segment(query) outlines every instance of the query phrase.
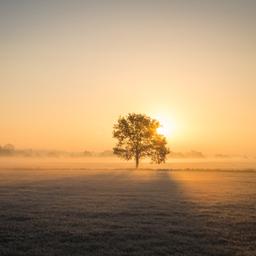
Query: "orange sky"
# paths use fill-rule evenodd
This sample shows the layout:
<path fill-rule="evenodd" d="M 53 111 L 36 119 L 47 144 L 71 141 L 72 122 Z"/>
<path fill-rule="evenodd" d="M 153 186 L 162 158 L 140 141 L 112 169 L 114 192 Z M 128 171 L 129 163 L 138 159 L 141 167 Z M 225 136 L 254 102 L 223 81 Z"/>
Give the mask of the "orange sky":
<path fill-rule="evenodd" d="M 199 150 L 209 154 L 219 153 L 256 155 L 256 68 L 255 64 L 256 50 L 255 14 L 256 7 L 253 1 L 198 1 L 128 1 L 122 4 L 114 1 L 26 1 L 1 1 L 0 6 L 0 114 L 1 118 L 0 133 L 0 145 L 11 143 L 20 148 L 79 150 L 100 150 L 111 149 L 113 145 L 112 128 L 119 115 L 124 115 L 130 112 L 141 112 L 155 117 L 160 116 L 169 123 L 173 128 L 168 139 L 171 149 L 175 151 Z"/>

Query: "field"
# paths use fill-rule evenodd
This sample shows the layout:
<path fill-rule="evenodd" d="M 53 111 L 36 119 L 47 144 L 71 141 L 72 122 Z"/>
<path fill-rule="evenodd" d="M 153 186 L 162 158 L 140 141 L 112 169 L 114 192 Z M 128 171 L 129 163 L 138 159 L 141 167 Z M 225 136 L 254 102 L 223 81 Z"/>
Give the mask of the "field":
<path fill-rule="evenodd" d="M 146 255 L 210 255 L 214 256 L 223 255 L 256 255 L 256 172 L 252 171 L 176 170 L 145 169 L 141 170 L 123 169 L 77 169 L 0 169 L 0 256 L 22 255 L 26 256 L 55 255 L 135 255 L 139 256 Z"/>

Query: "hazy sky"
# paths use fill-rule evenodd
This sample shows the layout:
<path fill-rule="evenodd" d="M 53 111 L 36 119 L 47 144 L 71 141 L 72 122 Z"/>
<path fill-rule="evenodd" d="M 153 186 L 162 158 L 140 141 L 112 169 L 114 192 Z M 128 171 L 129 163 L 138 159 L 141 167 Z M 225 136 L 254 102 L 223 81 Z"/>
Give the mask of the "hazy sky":
<path fill-rule="evenodd" d="M 173 127 L 169 140 L 170 148 L 175 151 L 198 150 L 209 154 L 218 153 L 256 155 L 256 28 L 256 0 L 212 0 L 142 1 L 74 0 L 70 1 L 44 0 L 0 0 L 0 145 L 12 143 L 19 148 L 60 149 L 69 150 L 100 150 L 109 149 L 113 147 L 112 130 L 113 124 L 119 115 L 124 115 L 130 112 L 140 112 L 155 116 L 160 116 Z"/>

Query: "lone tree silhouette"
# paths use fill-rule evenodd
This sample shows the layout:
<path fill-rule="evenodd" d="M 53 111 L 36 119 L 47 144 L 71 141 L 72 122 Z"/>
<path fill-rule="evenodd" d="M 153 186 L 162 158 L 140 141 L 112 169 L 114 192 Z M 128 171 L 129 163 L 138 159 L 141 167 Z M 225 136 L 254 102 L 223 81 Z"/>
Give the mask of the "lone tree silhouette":
<path fill-rule="evenodd" d="M 136 164 L 136 168 L 138 168 L 140 159 L 149 157 L 155 163 L 159 164 L 166 161 L 166 156 L 169 152 L 169 150 L 166 146 L 167 142 L 165 137 L 157 132 L 157 130 L 160 126 L 160 122 L 147 116 L 142 114 L 129 113 L 126 117 L 119 117 L 118 122 L 114 126 L 113 135 L 118 141 L 116 145 L 113 149 L 114 154 L 118 156 L 127 160 L 135 159 Z"/>

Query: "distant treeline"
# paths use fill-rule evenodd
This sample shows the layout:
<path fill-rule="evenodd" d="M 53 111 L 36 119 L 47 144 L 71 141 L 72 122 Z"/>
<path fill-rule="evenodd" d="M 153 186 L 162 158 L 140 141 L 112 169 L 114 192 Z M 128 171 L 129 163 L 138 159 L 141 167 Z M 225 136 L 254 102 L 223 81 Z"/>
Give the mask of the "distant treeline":
<path fill-rule="evenodd" d="M 3 146 L 0 145 L 0 155 L 3 156 L 10 156 L 15 154 L 16 153 L 15 148 L 12 144 L 7 144 Z"/>
<path fill-rule="evenodd" d="M 185 152 L 186 153 L 179 152 L 175 152 L 171 151 L 169 157 L 172 158 L 205 158 L 205 155 L 201 152 L 196 151 L 192 150 L 193 151 Z"/>
<path fill-rule="evenodd" d="M 93 152 L 85 150 L 86 151 L 80 152 L 73 152 L 54 150 L 43 150 L 23 149 L 15 149 L 15 147 L 11 144 L 6 144 L 8 145 L 0 146 L 0 156 L 10 156 L 31 157 L 109 157 L 113 156 L 113 152 L 110 150 L 108 150 L 100 152 Z"/>
<path fill-rule="evenodd" d="M 113 151 L 111 150 L 107 150 L 100 152 L 95 152 L 87 150 L 85 150 L 82 152 L 73 152 L 54 150 L 44 150 L 22 149 L 15 149 L 14 145 L 10 144 L 7 144 L 3 146 L 0 145 L 0 157 L 3 156 L 8 156 L 31 157 L 56 157 L 54 158 L 61 157 L 114 157 Z M 201 152 L 193 150 L 192 150 L 188 152 L 177 152 L 171 151 L 168 156 L 169 159 L 192 159 L 190 158 L 199 159 L 203 159 L 208 157 Z M 245 155 L 233 155 L 221 154 L 217 154 L 212 157 L 221 159 L 234 158 L 241 158 L 246 159 L 250 158 Z"/>
<path fill-rule="evenodd" d="M 82 152 L 72 152 L 53 150 L 36 150 L 28 149 L 16 150 L 14 146 L 10 144 L 8 144 L 2 147 L 0 145 L 0 156 L 12 156 L 33 157 L 110 157 L 114 156 L 113 151 L 111 150 L 107 150 L 100 152 L 94 152 L 86 150 Z M 200 152 L 195 151 L 192 151 L 184 153 L 178 152 L 170 152 L 169 157 L 170 158 L 204 158 L 205 156 Z"/>

